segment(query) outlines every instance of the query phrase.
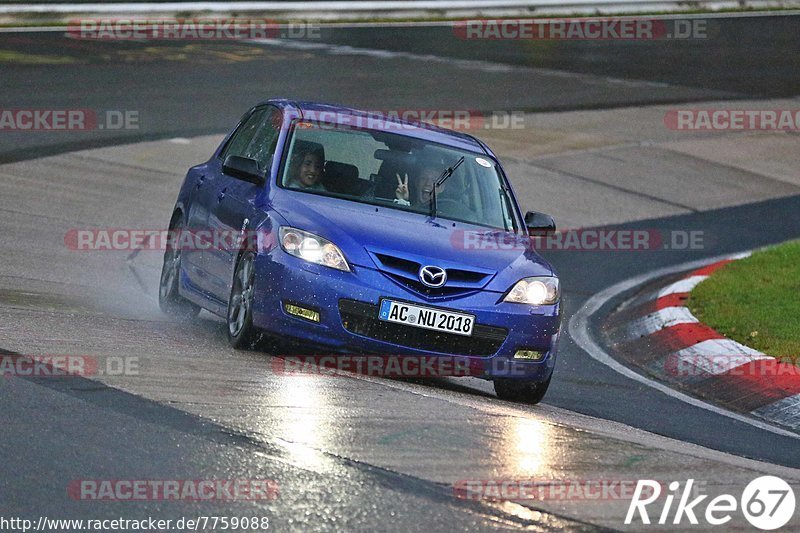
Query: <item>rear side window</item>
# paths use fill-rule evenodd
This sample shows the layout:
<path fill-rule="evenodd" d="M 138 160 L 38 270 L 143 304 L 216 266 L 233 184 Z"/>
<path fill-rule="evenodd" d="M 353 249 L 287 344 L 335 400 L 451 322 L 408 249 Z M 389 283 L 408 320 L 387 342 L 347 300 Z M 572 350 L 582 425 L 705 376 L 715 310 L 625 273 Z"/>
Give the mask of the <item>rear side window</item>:
<path fill-rule="evenodd" d="M 257 109 L 251 114 L 233 135 L 222 153 L 223 160 L 229 156 L 234 155 L 256 160 L 263 171 L 269 168 L 274 154 L 280 129 L 280 112 L 277 108 L 266 106 Z"/>

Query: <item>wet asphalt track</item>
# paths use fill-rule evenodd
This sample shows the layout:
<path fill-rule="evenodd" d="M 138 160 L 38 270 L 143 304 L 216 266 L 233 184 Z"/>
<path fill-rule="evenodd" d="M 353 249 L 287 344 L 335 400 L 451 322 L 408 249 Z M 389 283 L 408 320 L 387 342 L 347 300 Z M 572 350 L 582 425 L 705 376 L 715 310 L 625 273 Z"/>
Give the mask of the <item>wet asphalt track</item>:
<path fill-rule="evenodd" d="M 415 54 L 434 53 L 515 66 L 505 72 L 441 63 L 432 77 L 429 66 L 411 58 L 337 54 L 335 48 L 260 47 L 234 43 L 92 43 L 67 40 L 55 34 L 0 34 L 0 52 L 16 51 L 45 58 L 42 66 L 4 57 L 0 107 L 134 109 L 141 115 L 139 131 L 54 134 L 3 133 L 0 160 L 14 161 L 86 147 L 134 140 L 224 132 L 251 103 L 273 94 L 325 100 L 366 107 L 534 110 L 610 107 L 626 104 L 785 96 L 797 93 L 797 34 L 790 31 L 797 19 L 759 20 L 758 45 L 748 39 L 720 38 L 713 42 L 714 53 L 702 53 L 710 43 L 696 43 L 696 54 L 648 43 L 631 46 L 569 42 L 549 52 L 520 53 L 520 44 L 463 47 L 442 29 L 418 29 L 408 33 L 380 34 L 370 43 L 356 30 L 325 36 L 325 41 L 365 48 L 400 48 Z M 517 516 L 507 524 L 492 517 L 497 511 L 453 501 L 442 487 L 369 467 L 340 474 L 365 494 L 326 493 L 325 486 L 348 461 L 328 456 L 319 459 L 323 477 L 281 466 L 281 454 L 268 449 L 262 462 L 258 445 L 187 414 L 111 389 L 102 391 L 103 399 L 76 401 L 77 390 L 93 390 L 91 382 L 56 384 L 14 379 L 0 389 L 6 426 L 1 443 L 7 454 L 26 458 L 12 471 L 15 494 L 1 503 L 7 510 L 37 514 L 43 508 L 35 496 L 59 492 L 63 478 L 76 479 L 91 471 L 98 479 L 116 475 L 110 465 L 121 462 L 141 477 L 163 478 L 187 475 L 177 464 L 200 464 L 207 476 L 248 475 L 259 469 L 274 478 L 281 472 L 282 485 L 300 484 L 314 494 L 306 505 L 287 499 L 280 510 L 295 509 L 297 523 L 311 521 L 320 527 L 379 527 L 393 512 L 416 519 L 427 528 L 520 526 Z M 634 384 L 586 357 L 565 334 L 555 380 L 545 404 L 613 420 L 708 447 L 789 466 L 800 467 L 800 449 L 796 440 L 779 437 L 682 404 Z M 634 260 L 624 254 L 559 253 L 550 255 L 565 285 L 567 318 L 592 294 L 618 281 L 667 265 L 761 246 L 800 235 L 800 196 L 790 196 L 753 204 L 660 218 L 634 224 L 655 229 L 702 229 L 714 238 L 703 252 L 657 252 L 637 254 Z M 455 390 L 480 399 L 481 393 L 472 386 L 441 381 L 425 386 Z M 555 526 L 570 522 L 545 514 L 522 523 Z M 234 451 L 229 459 L 212 451 L 204 449 L 210 442 Z M 351 522 L 337 522 L 350 509 L 361 506 L 370 502 Z M 536 67 L 561 67 L 577 74 L 562 77 Z M 683 59 L 682 68 L 652 69 L 654 63 L 673 66 L 675 54 Z M 236 458 L 242 451 L 253 456 L 253 464 L 243 464 Z M 18 330 L 5 329 L 1 337 L 17 340 Z M 741 34 L 748 29 L 740 19 L 730 27 Z M 47 457 L 73 457 L 74 463 L 52 462 Z M 198 510 L 192 505 L 185 509 L 168 508 L 171 514 Z M 609 65 L 599 79 L 596 65 Z M 398 507 L 381 508 L 390 499 Z M 626 84 L 605 77 L 631 79 Z M 434 453 L 448 449 L 441 441 Z M 135 430 L 128 434 L 118 432 L 127 426 Z"/>

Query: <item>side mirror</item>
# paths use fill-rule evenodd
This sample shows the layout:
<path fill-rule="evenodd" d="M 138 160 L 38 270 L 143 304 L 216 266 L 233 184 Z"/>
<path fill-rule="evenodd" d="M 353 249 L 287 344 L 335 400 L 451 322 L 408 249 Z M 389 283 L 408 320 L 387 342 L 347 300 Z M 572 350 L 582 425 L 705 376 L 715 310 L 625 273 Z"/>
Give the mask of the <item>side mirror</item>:
<path fill-rule="evenodd" d="M 261 186 L 265 183 L 265 178 L 262 174 L 259 168 L 258 162 L 253 159 L 232 155 L 227 157 L 223 165 L 223 172 L 235 178 Z"/>
<path fill-rule="evenodd" d="M 530 235 L 540 235 L 556 232 L 556 225 L 552 216 L 542 213 L 530 211 L 526 213 L 524 221 Z"/>

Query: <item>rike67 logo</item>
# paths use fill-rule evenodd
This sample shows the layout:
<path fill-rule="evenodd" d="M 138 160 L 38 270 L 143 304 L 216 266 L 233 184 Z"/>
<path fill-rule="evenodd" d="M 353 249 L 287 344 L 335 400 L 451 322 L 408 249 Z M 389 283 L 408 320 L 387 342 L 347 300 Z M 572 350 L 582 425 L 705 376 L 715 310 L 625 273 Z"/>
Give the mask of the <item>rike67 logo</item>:
<path fill-rule="evenodd" d="M 663 507 L 659 510 L 655 504 L 662 496 L 662 485 L 656 480 L 638 480 L 624 523 L 629 526 L 635 519 L 643 524 L 651 524 L 651 519 L 662 525 L 668 524 L 677 525 L 684 523 L 684 519 L 693 525 L 699 525 L 698 516 L 705 519 L 705 523 L 714 526 L 724 525 L 731 521 L 735 513 L 741 512 L 750 524 L 759 530 L 775 530 L 787 524 L 794 514 L 796 504 L 794 491 L 790 485 L 782 479 L 774 476 L 763 476 L 753 480 L 746 486 L 739 499 L 730 494 L 723 494 L 706 501 L 709 496 L 693 493 L 694 479 L 688 479 L 682 490 L 680 482 L 674 481 L 668 484 L 668 492 L 663 499 Z M 650 512 L 657 512 L 651 517 L 647 508 L 652 505 Z M 673 507 L 673 503 L 677 498 L 677 504 Z"/>

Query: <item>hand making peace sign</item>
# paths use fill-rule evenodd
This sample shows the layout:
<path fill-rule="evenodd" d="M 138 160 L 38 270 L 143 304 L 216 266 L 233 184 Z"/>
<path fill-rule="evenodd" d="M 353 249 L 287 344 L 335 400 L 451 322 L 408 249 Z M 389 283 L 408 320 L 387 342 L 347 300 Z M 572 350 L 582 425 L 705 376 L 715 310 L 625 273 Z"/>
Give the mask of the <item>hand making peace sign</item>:
<path fill-rule="evenodd" d="M 409 197 L 408 180 L 408 176 L 407 172 L 404 176 L 406 180 L 402 180 L 399 174 L 396 174 L 398 185 L 395 191 L 395 195 L 397 199 L 408 201 Z"/>

